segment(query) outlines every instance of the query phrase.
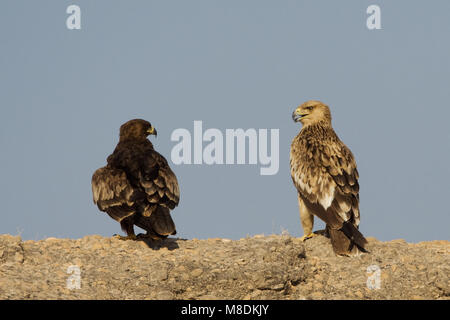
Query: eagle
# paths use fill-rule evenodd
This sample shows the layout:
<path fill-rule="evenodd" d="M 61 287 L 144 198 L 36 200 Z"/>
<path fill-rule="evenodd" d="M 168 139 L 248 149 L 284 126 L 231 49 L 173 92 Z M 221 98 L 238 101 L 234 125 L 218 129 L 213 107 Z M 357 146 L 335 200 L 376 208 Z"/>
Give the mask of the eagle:
<path fill-rule="evenodd" d="M 100 210 L 107 213 L 110 217 L 119 222 L 123 231 L 127 233 L 127 237 L 117 236 L 119 239 L 126 240 L 130 239 L 135 240 L 139 237 L 155 239 L 161 239 L 176 234 L 175 225 L 169 212 L 178 205 L 180 195 L 178 182 L 176 176 L 169 166 L 167 160 L 155 150 L 152 143 L 147 137 L 151 135 L 157 136 L 157 131 L 149 122 L 141 119 L 133 119 L 123 124 L 120 128 L 119 141 L 114 151 L 107 159 L 107 165 L 96 170 L 92 177 L 92 186 L 93 200 Z M 134 225 L 146 230 L 146 234 L 137 237 L 134 232 Z"/>
<path fill-rule="evenodd" d="M 326 233 L 329 237 L 334 251 L 337 255 L 352 256 L 366 251 L 365 247 L 368 242 L 359 230 L 360 217 L 359 204 L 359 185 L 358 180 L 359 176 L 354 156 L 348 147 L 339 139 L 332 126 L 330 108 L 325 104 L 316 100 L 310 100 L 298 106 L 292 115 L 294 122 L 302 122 L 302 127 L 299 133 L 292 141 L 290 152 L 290 168 L 292 180 L 298 192 L 298 201 L 301 221 L 304 233 L 302 239 L 303 241 L 314 236 L 313 230 L 314 216 L 318 217 L 326 223 Z"/>

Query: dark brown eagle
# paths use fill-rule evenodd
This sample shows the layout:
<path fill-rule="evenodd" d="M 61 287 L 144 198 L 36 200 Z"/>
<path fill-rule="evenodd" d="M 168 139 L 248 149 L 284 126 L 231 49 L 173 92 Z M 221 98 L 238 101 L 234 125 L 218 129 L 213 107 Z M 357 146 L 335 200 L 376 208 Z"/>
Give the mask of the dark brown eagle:
<path fill-rule="evenodd" d="M 170 210 L 175 208 L 179 202 L 179 188 L 177 178 L 169 166 L 167 160 L 160 154 L 154 150 L 153 144 L 146 138 L 150 135 L 157 135 L 156 129 L 147 121 L 140 119 L 135 119 L 127 122 L 120 127 L 120 135 L 119 142 L 114 151 L 107 159 L 107 165 L 95 171 L 92 177 L 92 189 L 94 202 L 100 210 L 105 212 L 112 218 L 119 222 L 123 231 L 127 233 L 127 237 L 117 236 L 121 239 L 137 239 L 134 230 L 134 225 L 146 230 L 147 234 L 141 236 L 156 239 L 164 238 L 176 233 L 175 225 L 170 215 Z"/>
<path fill-rule="evenodd" d="M 312 232 L 315 214 L 326 223 L 326 230 L 330 238 L 335 253 L 341 255 L 354 255 L 360 252 L 365 252 L 366 239 L 358 230 L 360 220 L 359 203 L 359 194 L 358 173 L 355 160 L 351 151 L 338 137 L 331 124 L 331 114 L 328 106 L 319 101 L 311 100 L 300 105 L 293 113 L 292 117 L 295 122 L 301 122 L 303 126 L 299 133 L 293 140 L 291 145 L 290 156 L 291 177 L 298 192 L 298 198 L 301 220 L 304 231 L 303 241 L 315 235 Z"/>

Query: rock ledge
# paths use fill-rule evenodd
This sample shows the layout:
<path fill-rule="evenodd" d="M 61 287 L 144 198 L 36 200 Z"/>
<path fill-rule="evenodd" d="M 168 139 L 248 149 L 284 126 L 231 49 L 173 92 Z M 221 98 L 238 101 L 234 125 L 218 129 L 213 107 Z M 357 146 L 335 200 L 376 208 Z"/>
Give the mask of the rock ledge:
<path fill-rule="evenodd" d="M 400 239 L 382 243 L 374 238 L 368 238 L 370 253 L 351 258 L 334 256 L 329 240 L 321 235 L 303 242 L 288 235 L 258 235 L 238 240 L 223 239 L 189 240 L 170 238 L 160 242 L 140 241 L 125 241 L 93 235 L 78 239 L 63 239 L 49 238 L 38 241 L 24 241 L 18 236 L 0 235 L 0 299 L 328 299 L 450 299 L 450 241 L 435 241 L 412 244 Z"/>

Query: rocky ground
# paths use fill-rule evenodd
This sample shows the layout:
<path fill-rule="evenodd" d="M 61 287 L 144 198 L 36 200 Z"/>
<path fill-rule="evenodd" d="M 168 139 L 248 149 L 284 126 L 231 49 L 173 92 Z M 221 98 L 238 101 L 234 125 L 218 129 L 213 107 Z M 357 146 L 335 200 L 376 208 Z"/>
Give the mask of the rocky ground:
<path fill-rule="evenodd" d="M 18 236 L 0 235 L 0 299 L 450 299 L 450 241 L 436 241 L 413 244 L 400 240 L 382 242 L 369 237 L 369 254 L 363 254 L 357 257 L 339 257 L 334 254 L 328 239 L 322 236 L 317 236 L 304 242 L 288 235 L 255 236 L 236 240 L 223 239 L 189 240 L 171 238 L 160 242 L 140 241 L 126 241 L 94 235 L 75 240 L 50 238 L 39 241 L 22 241 Z"/>

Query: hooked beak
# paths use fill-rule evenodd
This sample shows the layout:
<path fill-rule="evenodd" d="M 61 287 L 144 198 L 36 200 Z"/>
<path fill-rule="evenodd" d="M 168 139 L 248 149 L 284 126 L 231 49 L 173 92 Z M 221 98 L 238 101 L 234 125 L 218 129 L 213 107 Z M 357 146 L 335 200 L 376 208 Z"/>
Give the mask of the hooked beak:
<path fill-rule="evenodd" d="M 293 121 L 295 122 L 299 122 L 299 120 L 303 117 L 307 115 L 308 114 L 299 114 L 298 115 L 297 110 L 293 112 L 292 117 Z"/>
<path fill-rule="evenodd" d="M 155 135 L 156 138 L 157 136 L 157 132 L 156 130 L 152 125 L 151 128 L 147 130 L 147 133 L 150 135 Z"/>

